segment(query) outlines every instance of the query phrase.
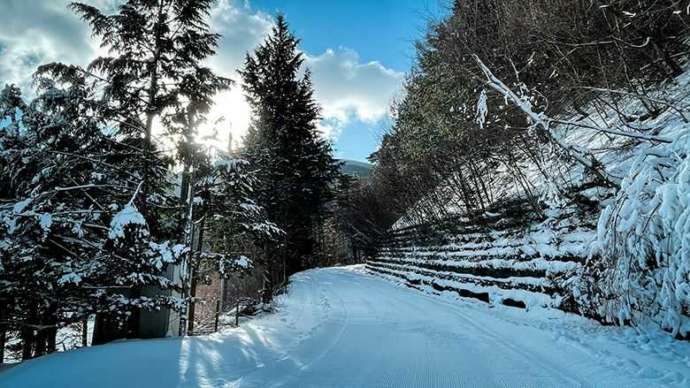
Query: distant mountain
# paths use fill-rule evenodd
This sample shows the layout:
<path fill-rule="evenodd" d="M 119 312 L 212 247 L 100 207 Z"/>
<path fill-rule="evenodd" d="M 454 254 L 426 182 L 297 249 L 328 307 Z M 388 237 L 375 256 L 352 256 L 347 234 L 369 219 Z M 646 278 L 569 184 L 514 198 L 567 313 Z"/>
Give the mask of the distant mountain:
<path fill-rule="evenodd" d="M 363 178 L 368 177 L 373 166 L 371 164 L 363 162 L 351 160 L 342 159 L 339 161 L 343 162 L 341 169 L 342 174 Z"/>

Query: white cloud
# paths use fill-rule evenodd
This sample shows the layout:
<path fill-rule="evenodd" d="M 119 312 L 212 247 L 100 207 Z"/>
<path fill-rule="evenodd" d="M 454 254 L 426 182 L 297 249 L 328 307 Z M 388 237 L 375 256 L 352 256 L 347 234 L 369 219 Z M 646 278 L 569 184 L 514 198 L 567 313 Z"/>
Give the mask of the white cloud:
<path fill-rule="evenodd" d="M 325 139 L 326 138 L 334 140 L 337 139 L 344 129 L 347 123 L 343 121 L 339 120 L 335 118 L 323 118 L 317 125 L 317 129 Z"/>
<path fill-rule="evenodd" d="M 69 0 L 0 0 L 3 4 L 0 16 L 0 87 L 5 83 L 16 83 L 24 89 L 25 94 L 30 95 L 30 77 L 38 65 L 55 61 L 85 65 L 99 53 L 98 42 L 91 37 L 89 27 L 67 8 Z M 386 68 L 379 62 L 362 63 L 354 50 L 341 48 L 314 55 L 305 52 L 305 63 L 312 71 L 317 100 L 321 105 L 324 119 L 318 126 L 324 136 L 335 139 L 351 119 L 369 122 L 376 122 L 387 116 L 389 104 L 402 85 L 403 74 Z M 270 31 L 273 21 L 271 16 L 251 8 L 248 2 L 240 3 L 230 0 L 219 0 L 211 14 L 211 28 L 222 35 L 216 56 L 209 60 L 209 66 L 222 75 L 239 80 L 236 70 L 242 66 L 247 52 L 253 50 L 266 36 Z M 231 91 L 220 94 L 216 99 L 216 104 L 209 117 L 210 124 L 223 115 L 227 121 L 219 126 L 219 143 L 226 145 L 230 129 L 236 144 L 246 132 L 250 121 L 250 110 L 238 83 Z M 121 0 L 85 0 L 103 9 L 111 12 Z M 208 124 L 204 129 L 205 136 L 212 132 L 212 125 Z"/>
<path fill-rule="evenodd" d="M 214 8 L 211 14 L 211 24 L 213 31 L 222 35 L 216 55 L 209 60 L 209 65 L 219 74 L 237 81 L 236 85 L 230 90 L 219 94 L 215 99 L 215 105 L 210 112 L 208 123 L 201 128 L 202 135 L 208 135 L 217 129 L 219 141 L 223 147 L 227 145 L 228 138 L 232 133 L 232 141 L 235 146 L 239 145 L 247 131 L 251 120 L 251 114 L 249 105 L 243 95 L 239 76 L 236 71 L 243 66 L 246 53 L 251 51 L 263 41 L 270 31 L 273 24 L 272 16 L 252 10 L 247 2 L 241 5 L 235 3 L 230 0 L 220 0 Z M 214 127 L 213 123 L 224 117 L 224 122 Z"/>
<path fill-rule="evenodd" d="M 0 83 L 16 83 L 26 89 L 30 83 L 30 78 L 38 65 L 54 61 L 60 61 L 84 65 L 93 56 L 98 44 L 90 38 L 87 25 L 81 22 L 67 7 L 68 1 L 20 0 L 3 0 L 2 11 L 0 18 Z M 102 6 L 105 2 L 101 1 L 97 3 Z"/>
<path fill-rule="evenodd" d="M 375 122 L 387 116 L 389 112 L 389 106 L 394 96 L 400 91 L 405 74 L 387 68 L 378 62 L 361 63 L 358 55 L 354 50 L 342 48 L 337 50 L 329 49 L 321 55 L 314 56 L 306 55 L 306 64 L 312 71 L 317 100 L 321 103 L 323 110 L 322 114 L 326 118 L 334 118 L 345 124 L 353 114 L 357 119 L 367 122 Z"/>
<path fill-rule="evenodd" d="M 242 67 L 246 53 L 253 50 L 269 33 L 273 24 L 271 16 L 251 9 L 248 4 L 238 5 L 229 0 L 220 0 L 213 10 L 211 17 L 211 25 L 214 31 L 222 35 L 217 54 L 210 61 L 213 68 L 227 76 L 234 76 L 237 69 Z"/>

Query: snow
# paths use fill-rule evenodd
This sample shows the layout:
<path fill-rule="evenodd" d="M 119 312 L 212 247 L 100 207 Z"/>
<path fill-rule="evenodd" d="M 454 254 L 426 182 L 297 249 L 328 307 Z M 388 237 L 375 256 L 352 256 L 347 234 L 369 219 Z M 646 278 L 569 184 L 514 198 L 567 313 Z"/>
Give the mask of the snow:
<path fill-rule="evenodd" d="M 53 222 L 52 219 L 52 215 L 49 213 L 41 213 L 39 217 L 39 224 L 44 233 L 49 233 Z"/>
<path fill-rule="evenodd" d="M 477 104 L 476 113 L 476 119 L 475 121 L 480 128 L 483 129 L 485 124 L 488 112 L 487 99 L 487 95 L 485 90 L 483 89 L 480 94 Z"/>
<path fill-rule="evenodd" d="M 252 260 L 247 257 L 243 255 L 241 255 L 235 261 L 237 266 L 244 269 L 248 269 L 252 267 Z"/>
<path fill-rule="evenodd" d="M 113 240 L 125 237 L 125 227 L 131 224 L 142 225 L 146 225 L 146 222 L 143 216 L 134 205 L 128 204 L 113 217 L 108 235 L 109 239 Z"/>
<path fill-rule="evenodd" d="M 64 352 L 83 347 L 82 338 L 83 327 L 81 322 L 62 326 L 57 328 L 56 343 L 57 351 Z M 0 364 L 0 372 L 5 367 L 12 367 L 16 363 L 21 361 L 21 351 L 6 351 L 4 360 L 5 364 Z M 91 339 L 93 335 L 93 331 L 95 324 L 95 316 L 92 315 L 87 318 L 87 343 L 91 344 Z M 9 336 L 7 346 L 16 349 L 21 349 L 21 339 L 17 336 Z M 0 374 L 0 380 L 2 380 L 2 375 Z"/>
<path fill-rule="evenodd" d="M 249 162 L 243 159 L 236 159 L 228 158 L 226 159 L 220 159 L 215 161 L 214 164 L 215 168 L 223 169 L 229 172 L 234 171 L 238 171 L 239 169 L 247 167 L 249 164 Z"/>
<path fill-rule="evenodd" d="M 449 215 L 459 223 L 470 223 L 464 212 L 463 199 L 452 186 L 453 179 L 438 187 L 433 195 L 422 199 L 393 225 L 393 234 L 408 234 L 395 240 L 398 246 L 391 250 L 383 249 L 376 259 L 383 262 L 404 261 L 412 267 L 397 269 L 409 272 L 423 265 L 441 265 L 458 269 L 487 268 L 486 258 L 504 261 L 499 268 L 518 269 L 523 266 L 523 257 L 546 261 L 538 269 L 547 269 L 547 275 L 559 275 L 554 281 L 575 298 L 574 305 L 565 307 L 598 317 L 611 323 L 625 322 L 637 326 L 652 322 L 672 334 L 690 337 L 690 206 L 690 127 L 686 113 L 690 104 L 690 71 L 655 89 L 646 90 L 644 94 L 660 109 L 650 116 L 648 107 L 633 96 L 622 97 L 614 104 L 620 112 L 604 103 L 585 105 L 581 113 L 553 118 L 535 110 L 529 92 L 518 85 L 515 93 L 476 58 L 487 79 L 487 86 L 505 97 L 506 102 L 521 110 L 533 128 L 538 127 L 554 141 L 540 149 L 543 160 L 538 164 L 524 154 L 519 163 L 523 182 L 517 185 L 515 175 L 501 165 L 486 179 L 493 202 L 489 207 L 527 197 L 528 193 L 539 199 L 547 218 L 560 218 L 555 228 L 548 222 L 525 222 L 505 233 L 498 223 L 488 226 L 503 232 L 497 234 L 487 229 L 486 238 L 478 234 L 448 232 L 442 237 L 452 242 L 409 250 L 417 224 L 434 224 L 434 219 Z M 567 213 L 573 202 L 564 195 L 564 191 L 582 196 L 595 205 L 580 218 Z M 609 188 L 599 183 L 592 187 L 593 173 L 611 183 Z M 477 120 L 483 110 L 480 96 L 477 106 Z M 438 198 L 446 198 L 447 203 L 433 208 Z M 576 220 L 570 228 L 564 223 L 568 217 Z M 598 90 L 603 97 L 616 91 Z M 562 159 L 563 153 L 572 155 L 572 160 Z M 567 262 L 558 259 L 571 256 Z"/>
<path fill-rule="evenodd" d="M 13 209 L 14 214 L 19 214 L 23 212 L 31 203 L 33 199 L 30 197 L 25 199 L 14 204 Z"/>
<path fill-rule="evenodd" d="M 257 205 L 253 202 L 244 202 L 239 204 L 240 208 L 249 213 L 257 214 L 260 213 L 262 208 Z"/>
<path fill-rule="evenodd" d="M 209 336 L 121 342 L 56 354 L 27 362 L 0 373 L 0 384 L 3 388 L 66 387 L 306 387 L 541 387 L 573 387 L 577 386 L 608 387 L 687 387 L 690 381 L 690 344 L 674 340 L 651 329 L 607 327 L 581 317 L 544 309 L 522 310 L 457 299 L 451 294 L 427 295 L 365 273 L 361 266 L 306 271 L 293 276 L 288 293 L 277 300 L 277 311 L 248 322 L 241 327 Z"/>
<path fill-rule="evenodd" d="M 690 335 L 690 318 L 684 312 L 690 304 L 690 191 L 690 161 L 687 156 L 690 149 L 690 137 L 686 130 L 670 144 L 653 146 L 654 152 L 643 153 L 634 158 L 628 174 L 615 198 L 603 211 L 598 224 L 597 239 L 591 254 L 614 256 L 618 259 L 605 274 L 618 298 L 600 305 L 600 314 L 612 320 L 640 320 L 633 312 L 641 306 L 647 311 L 653 311 L 652 317 L 673 334 Z M 652 295 L 644 288 L 650 277 L 657 279 L 655 283 L 660 291 Z"/>
<path fill-rule="evenodd" d="M 62 285 L 70 283 L 77 285 L 81 284 L 82 278 L 79 274 L 75 273 L 68 273 L 63 275 L 59 280 L 58 278 L 58 285 Z"/>
<path fill-rule="evenodd" d="M 0 130 L 3 130 L 9 127 L 12 123 L 12 121 L 10 117 L 2 117 L 4 118 L 0 118 Z"/>
<path fill-rule="evenodd" d="M 166 241 L 162 243 L 149 242 L 149 248 L 155 253 L 154 255 L 155 265 L 159 270 L 163 268 L 164 264 L 174 263 L 179 258 L 187 251 L 187 247 L 182 244 L 175 244 L 171 246 L 170 241 Z"/>

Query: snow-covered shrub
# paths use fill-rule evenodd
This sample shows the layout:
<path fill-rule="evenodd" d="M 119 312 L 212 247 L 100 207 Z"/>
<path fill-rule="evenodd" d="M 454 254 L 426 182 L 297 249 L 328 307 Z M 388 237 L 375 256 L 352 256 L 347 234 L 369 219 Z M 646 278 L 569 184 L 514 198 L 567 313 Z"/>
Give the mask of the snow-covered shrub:
<path fill-rule="evenodd" d="M 679 137 L 670 145 L 656 146 L 638 156 L 632 165 L 617 194 L 604 209 L 600 217 L 597 229 L 597 238 L 592 250 L 592 256 L 584 274 L 590 283 L 584 285 L 586 291 L 581 290 L 581 296 L 591 293 L 589 303 L 596 313 L 610 321 L 635 323 L 649 316 L 674 334 L 685 336 L 690 333 L 690 162 L 688 155 L 690 149 L 690 137 L 686 134 Z"/>

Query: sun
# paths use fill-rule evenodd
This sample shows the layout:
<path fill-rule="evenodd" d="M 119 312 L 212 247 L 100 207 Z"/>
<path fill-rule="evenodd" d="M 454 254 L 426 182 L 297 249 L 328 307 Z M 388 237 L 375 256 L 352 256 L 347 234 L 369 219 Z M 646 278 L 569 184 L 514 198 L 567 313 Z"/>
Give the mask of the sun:
<path fill-rule="evenodd" d="M 199 128 L 199 133 L 198 142 L 221 150 L 227 150 L 231 147 L 234 149 L 241 146 L 242 140 L 247 132 L 251 118 L 251 110 L 248 102 L 244 96 L 240 86 L 238 84 L 228 91 L 219 93 L 214 99 L 214 104 L 205 121 Z"/>

